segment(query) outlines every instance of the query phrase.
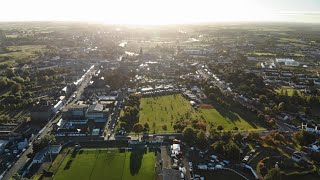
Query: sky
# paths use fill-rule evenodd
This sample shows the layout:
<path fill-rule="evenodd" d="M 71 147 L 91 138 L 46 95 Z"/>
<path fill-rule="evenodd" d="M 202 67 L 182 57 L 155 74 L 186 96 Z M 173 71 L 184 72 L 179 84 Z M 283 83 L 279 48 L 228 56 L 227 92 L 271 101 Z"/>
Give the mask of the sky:
<path fill-rule="evenodd" d="M 186 23 L 221 22 L 253 21 L 284 22 L 295 22 L 320 23 L 320 0 L 1 0 L 0 15 L 0 21 L 86 21 L 101 22 L 113 24 L 135 24 L 148 25 Z"/>

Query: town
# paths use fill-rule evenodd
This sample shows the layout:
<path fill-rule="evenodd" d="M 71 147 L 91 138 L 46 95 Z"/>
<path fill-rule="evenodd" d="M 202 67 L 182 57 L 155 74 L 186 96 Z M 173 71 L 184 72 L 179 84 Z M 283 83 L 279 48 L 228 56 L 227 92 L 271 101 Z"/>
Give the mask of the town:
<path fill-rule="evenodd" d="M 312 24 L 232 24 L 179 25 L 143 27 L 54 22 L 40 22 L 18 23 L 0 23 L 0 36 L 0 179 L 159 179 L 172 180 L 232 179 L 320 179 L 320 51 L 320 26 Z"/>

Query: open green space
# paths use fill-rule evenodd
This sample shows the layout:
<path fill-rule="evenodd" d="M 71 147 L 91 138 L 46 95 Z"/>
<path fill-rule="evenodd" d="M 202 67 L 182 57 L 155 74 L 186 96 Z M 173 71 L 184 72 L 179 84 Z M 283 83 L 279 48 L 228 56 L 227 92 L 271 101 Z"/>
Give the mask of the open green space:
<path fill-rule="evenodd" d="M 176 95 L 160 96 L 159 97 L 141 98 L 140 103 L 139 122 L 143 124 L 146 122 L 150 125 L 150 132 L 159 132 L 166 131 L 162 129 L 163 124 L 167 126 L 167 132 L 174 132 L 173 126 L 176 121 L 189 116 L 190 119 L 195 118 L 197 115 L 188 100 L 187 100 L 179 94 Z"/>
<path fill-rule="evenodd" d="M 131 152 L 120 152 L 119 150 L 111 149 L 84 149 L 79 151 L 79 153 L 73 154 L 75 153 L 68 154 L 60 166 L 54 178 L 58 180 L 68 180 L 72 179 L 83 180 L 107 179 L 114 180 L 151 180 L 155 179 L 155 152 L 146 152 L 143 150 L 134 150 Z"/>
<path fill-rule="evenodd" d="M 146 122 L 149 124 L 151 133 L 156 132 L 174 132 L 173 126 L 175 122 L 181 119 L 187 120 L 187 124 L 191 125 L 191 121 L 196 119 L 204 121 L 208 129 L 212 123 L 216 127 L 222 125 L 225 130 L 232 130 L 236 127 L 240 130 L 250 131 L 259 130 L 264 130 L 264 128 L 254 122 L 255 116 L 250 116 L 253 115 L 249 113 L 240 114 L 232 110 L 237 110 L 237 108 L 231 109 L 225 108 L 215 103 L 214 107 L 210 108 L 199 108 L 196 110 L 191 106 L 189 101 L 181 95 L 179 94 L 177 95 L 172 95 L 156 97 L 146 98 L 141 98 L 140 103 L 139 121 L 142 125 Z M 162 129 L 163 125 L 167 125 L 167 130 Z"/>
<path fill-rule="evenodd" d="M 265 52 L 251 52 L 253 53 L 248 53 L 248 55 L 255 56 L 276 56 L 277 54 Z"/>
<path fill-rule="evenodd" d="M 277 41 L 279 42 L 284 43 L 303 43 L 304 41 L 294 38 L 281 38 Z"/>
<path fill-rule="evenodd" d="M 46 51 L 46 46 L 42 45 L 26 45 L 22 46 L 8 46 L 7 49 L 10 52 L 2 53 L 0 55 L 0 63 L 7 62 L 7 61 L 12 62 L 27 60 L 31 60 L 36 58 L 40 56 L 41 53 Z"/>
<path fill-rule="evenodd" d="M 254 123 L 256 122 L 246 120 L 238 114 L 232 111 L 227 110 L 222 108 L 218 110 L 216 108 L 208 109 L 201 109 L 200 107 L 199 111 L 199 115 L 203 117 L 206 121 L 207 122 L 212 122 L 216 127 L 221 124 L 225 131 L 226 130 L 232 130 L 236 127 L 237 127 L 239 131 L 250 131 L 261 130 L 265 130 L 265 128 L 264 128 L 258 124 Z"/>
<path fill-rule="evenodd" d="M 285 95 L 287 91 L 288 96 L 292 96 L 294 91 L 296 90 L 290 86 L 282 86 L 282 87 L 275 90 L 277 93 Z M 301 93 L 298 89 L 297 91 L 300 96 L 301 96 Z"/>

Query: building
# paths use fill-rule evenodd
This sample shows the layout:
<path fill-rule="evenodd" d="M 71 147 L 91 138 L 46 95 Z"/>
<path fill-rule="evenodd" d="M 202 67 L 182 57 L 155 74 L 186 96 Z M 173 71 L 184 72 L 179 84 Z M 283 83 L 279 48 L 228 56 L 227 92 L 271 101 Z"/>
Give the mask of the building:
<path fill-rule="evenodd" d="M 299 66 L 299 62 L 294 61 L 296 60 L 291 59 L 277 58 L 276 60 L 276 64 L 277 63 L 281 65 L 290 66 Z"/>
<path fill-rule="evenodd" d="M 0 140 L 0 154 L 2 154 L 6 146 L 9 141 L 7 140 Z"/>
<path fill-rule="evenodd" d="M 107 117 L 109 110 L 110 109 L 104 109 L 102 104 L 92 104 L 94 105 L 90 105 L 87 110 L 85 114 L 85 118 L 89 120 L 90 120 L 90 119 L 95 121 L 96 122 L 106 122 Z"/>
<path fill-rule="evenodd" d="M 72 105 L 69 109 L 61 111 L 63 112 L 62 116 L 64 120 L 81 120 L 85 119 L 85 114 L 86 110 L 88 107 L 88 105 L 84 104 L 75 104 L 77 105 Z"/>
<path fill-rule="evenodd" d="M 31 164 L 28 167 L 29 170 L 31 168 L 33 164 L 39 164 L 43 163 L 46 156 L 49 155 L 58 155 L 60 152 L 62 148 L 62 146 L 60 145 L 50 145 L 45 148 L 41 150 L 37 153 L 33 159 Z"/>
<path fill-rule="evenodd" d="M 45 101 L 46 102 L 39 102 L 36 106 L 36 107 L 31 110 L 31 120 L 34 121 L 49 121 L 51 117 L 52 117 L 54 113 L 51 104 L 49 102 Z"/>

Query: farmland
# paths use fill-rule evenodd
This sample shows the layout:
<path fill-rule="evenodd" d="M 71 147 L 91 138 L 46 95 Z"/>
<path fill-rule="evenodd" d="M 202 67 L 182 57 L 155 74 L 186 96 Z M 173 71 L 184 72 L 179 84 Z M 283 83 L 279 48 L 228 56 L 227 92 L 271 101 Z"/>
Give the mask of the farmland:
<path fill-rule="evenodd" d="M 30 60 L 38 58 L 41 54 L 41 53 L 46 51 L 46 46 L 42 45 L 26 45 L 22 46 L 8 46 L 7 48 L 8 52 L 0 54 L 0 63 L 7 62 L 18 62 L 26 60 Z"/>

